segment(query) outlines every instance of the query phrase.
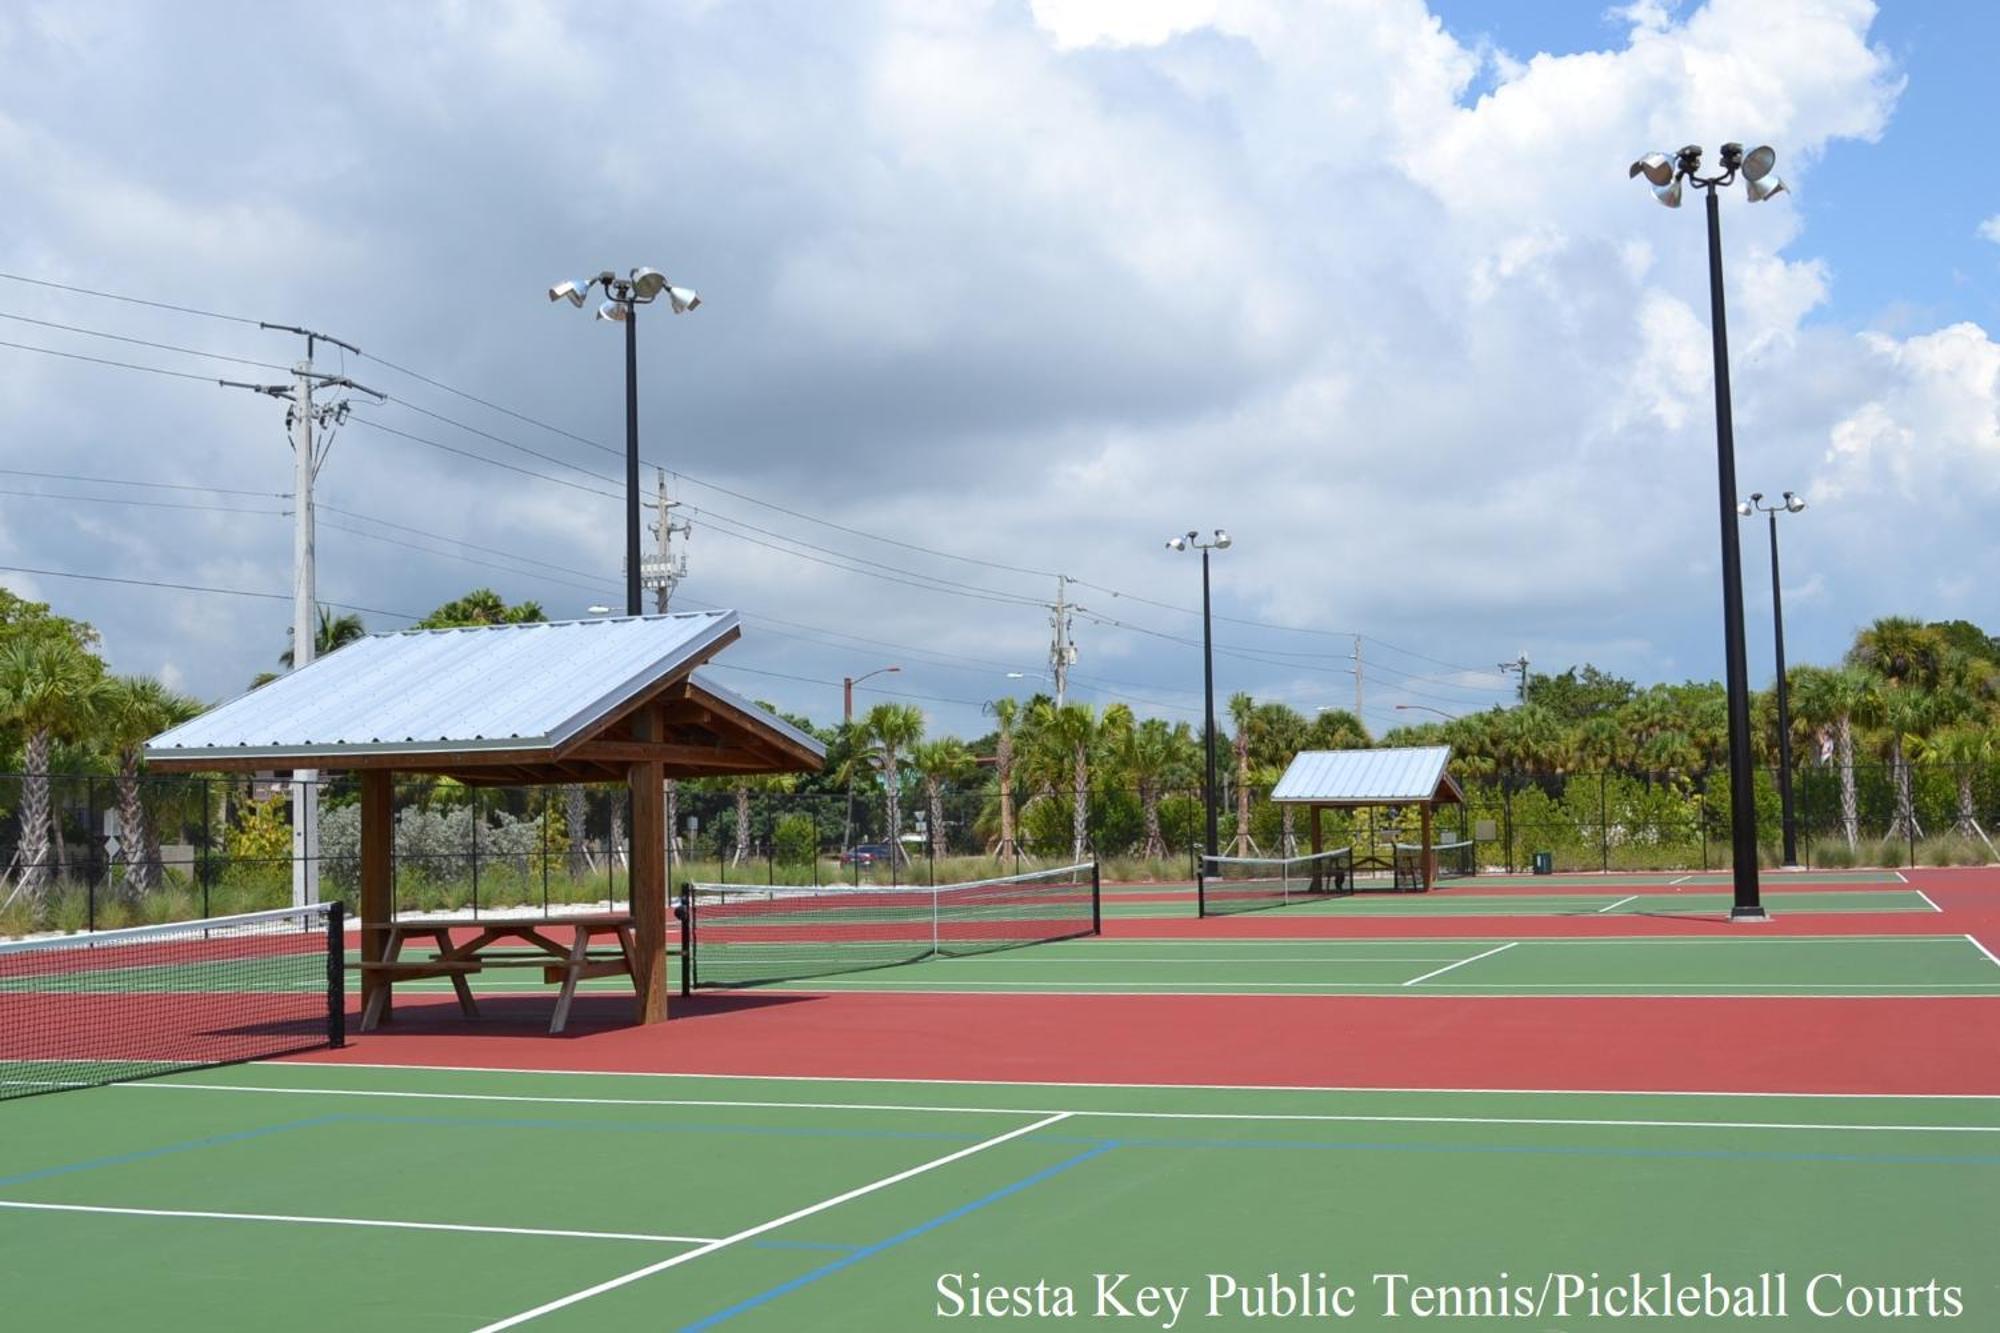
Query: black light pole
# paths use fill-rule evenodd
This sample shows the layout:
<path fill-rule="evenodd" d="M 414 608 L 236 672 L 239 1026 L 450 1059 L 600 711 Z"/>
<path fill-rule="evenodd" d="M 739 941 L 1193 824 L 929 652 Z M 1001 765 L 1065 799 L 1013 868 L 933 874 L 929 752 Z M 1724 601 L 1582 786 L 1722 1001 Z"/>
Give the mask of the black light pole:
<path fill-rule="evenodd" d="M 639 469 L 638 388 L 636 329 L 638 308 L 665 294 L 674 314 L 687 313 L 701 304 L 701 298 L 691 290 L 671 286 L 660 272 L 644 267 L 632 269 L 628 278 L 618 278 L 610 269 L 582 282 L 565 281 L 548 289 L 549 300 L 566 299 L 580 309 L 593 286 L 600 286 L 608 299 L 597 310 L 597 318 L 625 324 L 626 418 L 626 615 L 643 615 L 642 595 L 641 512 Z"/>
<path fill-rule="evenodd" d="M 1223 529 L 1216 529 L 1210 542 L 1201 542 L 1197 530 L 1169 539 L 1165 545 L 1171 550 L 1200 550 L 1202 562 L 1203 610 L 1205 752 L 1204 804 L 1205 808 L 1205 855 L 1212 858 L 1218 854 L 1218 800 L 1216 762 L 1216 719 L 1215 715 L 1209 559 L 1211 550 L 1227 550 L 1233 541 Z"/>
<path fill-rule="evenodd" d="M 1804 499 L 1786 490 L 1780 504 L 1765 506 L 1762 493 L 1752 493 L 1749 501 L 1739 506 L 1739 512 L 1748 517 L 1757 511 L 1768 515 L 1773 600 L 1779 769 L 1778 782 L 1781 801 L 1782 840 L 1782 865 L 1789 870 L 1798 867 L 1792 774 L 1790 727 L 1778 539 L 1776 520 L 1778 513 L 1800 513 L 1807 507 Z"/>
<path fill-rule="evenodd" d="M 1700 176 L 1702 148 L 1689 144 L 1671 158 L 1656 152 L 1631 165 L 1629 176 L 1645 175 L 1662 204 L 1679 207 L 1684 180 L 1705 191 L 1716 407 L 1718 490 L 1721 530 L 1728 730 L 1730 747 L 1732 838 L 1733 920 L 1760 921 L 1769 919 L 1761 903 L 1746 645 L 1745 640 L 1732 419 L 1718 198 L 1717 189 L 1732 184 L 1741 173 L 1751 202 L 1761 201 L 1785 188 L 1771 173 L 1776 153 L 1762 146 L 1746 155 L 1740 144 L 1728 143 L 1720 151 L 1720 175 Z"/>

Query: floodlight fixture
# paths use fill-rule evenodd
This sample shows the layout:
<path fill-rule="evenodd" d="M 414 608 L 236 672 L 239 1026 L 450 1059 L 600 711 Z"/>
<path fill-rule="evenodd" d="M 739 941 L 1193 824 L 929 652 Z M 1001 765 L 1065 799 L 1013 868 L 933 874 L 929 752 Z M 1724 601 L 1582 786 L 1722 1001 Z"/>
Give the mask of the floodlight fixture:
<path fill-rule="evenodd" d="M 1228 549 L 1232 544 L 1232 538 L 1223 530 L 1218 528 L 1214 532 L 1214 539 L 1213 544 L 1216 549 Z"/>
<path fill-rule="evenodd" d="M 626 615 L 641 615 L 642 560 L 640 550 L 639 449 L 636 331 L 638 308 L 665 294 L 675 315 L 688 312 L 700 305 L 700 297 L 693 290 L 672 286 L 664 274 L 654 268 L 634 267 L 624 279 L 608 268 L 585 281 L 562 281 L 547 289 L 550 301 L 565 300 L 581 309 L 592 287 L 600 288 L 605 298 L 595 312 L 595 319 L 624 325 L 625 335 L 627 441 L 626 446 Z"/>
<path fill-rule="evenodd" d="M 1794 513 L 1801 512 L 1807 507 L 1804 498 L 1789 491 L 1783 492 L 1784 506 L 1787 512 Z"/>

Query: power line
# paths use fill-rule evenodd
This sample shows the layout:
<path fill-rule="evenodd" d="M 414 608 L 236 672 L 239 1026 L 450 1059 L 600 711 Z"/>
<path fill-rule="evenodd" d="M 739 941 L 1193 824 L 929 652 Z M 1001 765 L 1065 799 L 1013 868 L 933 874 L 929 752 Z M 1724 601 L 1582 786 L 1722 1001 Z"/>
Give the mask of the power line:
<path fill-rule="evenodd" d="M 74 482 L 196 492 L 219 495 L 234 495 L 260 498 L 291 499 L 289 492 L 269 492 L 180 483 L 170 483 L 29 470 L 12 468 L 0 468 L 0 474 Z"/>
<path fill-rule="evenodd" d="M 290 602 L 291 594 L 229 588 L 176 582 L 149 580 L 11 565 L 0 565 L 0 572 L 6 572 L 157 589 L 194 592 Z M 338 609 L 413 621 L 423 618 L 414 614 L 326 600 L 323 605 Z"/>
<path fill-rule="evenodd" d="M 188 306 L 147 299 L 10 273 L 0 272 L 0 279 L 51 289 L 219 320 L 256 326 L 260 321 L 241 316 L 225 314 Z"/>
<path fill-rule="evenodd" d="M 246 515 L 282 516 L 290 512 L 283 509 L 264 509 L 149 500 L 134 498 L 62 494 L 0 487 L 0 495 L 64 501 L 106 504 L 161 509 L 202 511 Z"/>
<path fill-rule="evenodd" d="M 282 365 L 229 354 L 214 352 L 47 320 L 4 311 L 0 311 L 0 318 L 50 329 L 109 340 L 131 345 L 195 356 L 284 373 L 289 373 L 290 368 Z"/>

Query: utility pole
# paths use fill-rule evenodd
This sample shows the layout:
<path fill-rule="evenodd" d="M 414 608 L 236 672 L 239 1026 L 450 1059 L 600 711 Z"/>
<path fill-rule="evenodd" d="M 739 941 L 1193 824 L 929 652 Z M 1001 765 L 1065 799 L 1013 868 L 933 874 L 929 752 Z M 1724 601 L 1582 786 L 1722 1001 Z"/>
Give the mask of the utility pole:
<path fill-rule="evenodd" d="M 658 510 L 658 517 L 651 527 L 656 539 L 656 554 L 642 561 L 642 586 L 655 590 L 656 614 L 667 614 L 674 590 L 687 573 L 687 559 L 684 552 L 677 556 L 672 549 L 672 539 L 675 533 L 691 539 L 691 525 L 688 521 L 674 522 L 670 512 L 681 504 L 669 499 L 665 469 L 657 469 L 657 499 L 646 506 Z"/>
<path fill-rule="evenodd" d="M 299 327 L 260 322 L 260 329 L 296 334 L 306 339 L 306 355 L 295 367 L 291 385 L 261 385 L 222 380 L 219 385 L 246 389 L 288 402 L 287 426 L 294 457 L 294 484 L 292 666 L 295 671 L 315 660 L 317 625 L 314 483 L 337 429 L 349 416 L 352 401 L 346 397 L 316 405 L 313 392 L 319 387 L 353 390 L 385 401 L 385 396 L 345 376 L 316 372 L 313 362 L 317 342 L 324 342 L 359 355 L 359 349 L 339 339 Z M 298 769 L 292 775 L 292 830 L 293 906 L 319 903 L 318 770 Z M 316 445 L 314 427 L 323 431 Z"/>
<path fill-rule="evenodd" d="M 1363 717 L 1364 689 L 1362 636 L 1356 634 L 1354 638 L 1353 652 L 1355 687 L 1355 715 L 1358 722 Z"/>
<path fill-rule="evenodd" d="M 1065 705 L 1068 671 L 1077 659 L 1077 651 L 1072 639 L 1072 612 L 1083 609 L 1066 601 L 1067 576 L 1058 575 L 1058 596 L 1052 607 L 1052 624 L 1054 632 L 1050 654 L 1051 670 L 1056 706 L 1061 709 Z"/>
<path fill-rule="evenodd" d="M 1498 667 L 1504 673 L 1511 673 L 1517 675 L 1517 697 L 1520 704 L 1524 705 L 1527 701 L 1526 689 L 1529 677 L 1529 660 L 1524 650 L 1514 661 L 1498 663 Z"/>

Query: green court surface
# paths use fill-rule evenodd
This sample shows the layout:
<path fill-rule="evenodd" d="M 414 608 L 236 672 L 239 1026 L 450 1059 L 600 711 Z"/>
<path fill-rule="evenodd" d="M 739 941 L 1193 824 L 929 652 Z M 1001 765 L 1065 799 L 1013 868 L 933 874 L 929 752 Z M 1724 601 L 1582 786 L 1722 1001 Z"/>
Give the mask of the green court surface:
<path fill-rule="evenodd" d="M 1826 1327 L 1804 1304 L 1814 1276 L 1839 1272 L 1847 1285 L 1957 1287 L 1968 1328 L 2000 1324 L 1990 1251 L 2000 1170 L 2000 1105 L 1991 1099 L 1352 1091 L 783 1080 L 525 1073 L 267 1064 L 26 1100 L 0 1108 L 0 1284 L 11 1327 L 338 1330 L 936 1329 L 945 1286 L 1071 1287 L 1087 1326 L 1157 1328 L 1167 1316 L 1095 1319 L 1099 1273 L 1127 1309 L 1144 1286 L 1188 1289 L 1179 1329 L 1250 1327 L 1237 1286 L 1354 1287 L 1355 1318 L 1315 1326 L 1400 1327 L 1412 1293 L 1377 1274 L 1456 1289 L 1521 1288 L 1525 1316 L 1495 1327 L 1621 1327 L 1589 1317 L 1569 1278 L 1615 1289 L 1636 1275 L 1785 1289 L 1786 1315 L 1755 1327 Z"/>
<path fill-rule="evenodd" d="M 1427 893 L 1341 894 L 1320 895 L 1274 910 L 1318 915 L 1411 917 L 1468 916 L 1727 915 L 1733 896 L 1701 889 L 1538 894 L 1527 892 L 1455 894 L 1447 887 Z M 1937 905 L 1920 890 L 1889 888 L 1813 892 L 1810 888 L 1767 892 L 1762 899 L 1772 915 L 1810 914 L 1939 912 Z M 1187 916 L 1195 909 L 1192 890 L 1177 899 L 1146 902 L 1106 897 L 1102 915 L 1113 919 Z"/>
<path fill-rule="evenodd" d="M 779 985 L 806 991 L 1209 994 L 1663 996 L 2000 996 L 2000 965 L 1964 934 L 1933 936 L 1598 937 L 1545 939 L 1356 939 L 1328 940 L 1084 939 L 809 978 Z M 548 991 L 531 980 L 473 978 L 475 992 Z M 404 982 L 398 992 L 449 993 L 448 981 Z M 613 979 L 585 984 L 588 989 L 629 990 L 629 982 Z"/>

